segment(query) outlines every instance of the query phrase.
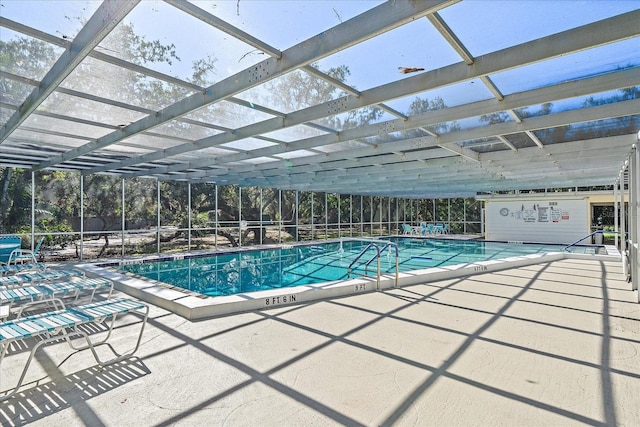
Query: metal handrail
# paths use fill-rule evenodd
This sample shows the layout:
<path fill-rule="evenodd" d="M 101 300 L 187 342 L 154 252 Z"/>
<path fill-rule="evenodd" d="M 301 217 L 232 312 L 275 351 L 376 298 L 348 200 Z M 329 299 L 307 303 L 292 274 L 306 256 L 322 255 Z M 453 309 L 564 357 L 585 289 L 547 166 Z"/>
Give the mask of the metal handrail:
<path fill-rule="evenodd" d="M 347 275 L 348 278 L 350 278 L 350 274 L 352 266 L 358 261 L 359 261 L 362 256 L 372 247 L 376 248 L 377 255 L 372 259 L 379 258 L 380 254 L 380 250 L 377 244 L 372 242 L 367 245 L 356 257 L 349 265 L 347 269 L 348 270 Z"/>
<path fill-rule="evenodd" d="M 588 235 L 568 245 L 563 248 L 563 251 L 567 251 L 570 247 L 572 247 L 576 245 L 580 242 L 595 235 L 596 234 L 601 233 L 604 231 L 602 230 L 596 230 Z"/>
<path fill-rule="evenodd" d="M 352 266 L 361 259 L 371 247 L 376 247 L 376 254 L 365 263 L 365 273 L 368 273 L 368 267 L 373 260 L 377 260 L 377 274 L 376 278 L 377 282 L 377 289 L 380 290 L 380 278 L 381 274 L 380 269 L 380 257 L 382 252 L 388 247 L 394 247 L 396 254 L 396 263 L 395 286 L 396 288 L 398 286 L 399 270 L 399 251 L 396 243 L 381 240 L 369 243 L 356 257 L 349 265 L 347 269 L 347 278 L 350 278 Z M 381 242 L 385 243 L 381 250 L 377 243 L 377 242 Z M 369 240 L 361 239 L 365 242 Z"/>
<path fill-rule="evenodd" d="M 398 287 L 399 271 L 399 249 L 397 244 L 392 242 L 388 242 L 381 250 L 381 254 L 387 247 L 394 247 L 395 249 L 396 266 L 395 273 L 395 285 L 396 289 Z M 378 275 L 380 275 L 380 272 L 378 272 Z"/>
<path fill-rule="evenodd" d="M 389 242 L 379 250 L 379 255 L 377 256 L 382 256 L 381 255 L 387 247 L 391 247 L 395 246 L 396 250 L 396 257 L 398 257 L 398 250 L 397 245 L 391 242 Z M 364 265 L 367 266 L 377 257 L 375 256 L 374 256 Z"/>
<path fill-rule="evenodd" d="M 565 251 L 572 247 L 576 245 L 580 242 L 597 234 L 605 234 L 603 233 L 610 234 L 623 234 L 627 235 L 628 233 L 629 232 L 621 233 L 623 232 L 614 231 L 596 230 L 588 235 L 568 245 L 563 248 L 563 251 Z"/>

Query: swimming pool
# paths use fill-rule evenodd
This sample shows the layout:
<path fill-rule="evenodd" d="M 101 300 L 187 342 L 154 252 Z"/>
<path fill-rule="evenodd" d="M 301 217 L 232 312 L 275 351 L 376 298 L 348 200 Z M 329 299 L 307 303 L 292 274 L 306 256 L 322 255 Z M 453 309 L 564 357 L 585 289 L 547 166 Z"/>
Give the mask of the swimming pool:
<path fill-rule="evenodd" d="M 570 258 L 590 261 L 620 259 L 620 255 L 614 247 L 578 246 L 567 252 L 562 245 L 539 245 L 461 240 L 405 237 L 392 237 L 381 242 L 379 248 L 390 242 L 399 244 L 398 273 L 395 273 L 395 248 L 390 255 L 387 247 L 380 255 L 381 276 L 377 278 L 377 263 L 369 264 L 367 277 L 362 276 L 364 265 L 375 253 L 370 250 L 354 265 L 349 276 L 347 261 L 373 240 L 366 239 L 345 239 L 317 244 L 281 245 L 277 247 L 245 248 L 215 253 L 179 254 L 166 254 L 144 258 L 126 259 L 116 262 L 80 264 L 76 266 L 89 274 L 113 280 L 117 290 L 192 320 L 333 298 L 479 274 L 521 267 Z M 166 283 L 167 277 L 175 279 L 174 284 Z"/>
<path fill-rule="evenodd" d="M 380 240 L 358 239 L 346 239 L 336 242 L 308 245 L 291 245 L 268 249 L 186 257 L 182 259 L 175 258 L 124 263 L 117 268 L 121 271 L 212 297 L 247 293 L 271 289 L 285 288 L 339 281 L 366 276 L 377 276 L 377 254 L 380 250 L 380 269 L 382 274 L 393 274 L 397 271 L 404 272 L 508 258 L 532 254 L 562 251 L 563 246 L 557 245 L 529 244 L 397 237 Z M 576 247 L 577 251 L 593 250 L 593 247 Z"/>

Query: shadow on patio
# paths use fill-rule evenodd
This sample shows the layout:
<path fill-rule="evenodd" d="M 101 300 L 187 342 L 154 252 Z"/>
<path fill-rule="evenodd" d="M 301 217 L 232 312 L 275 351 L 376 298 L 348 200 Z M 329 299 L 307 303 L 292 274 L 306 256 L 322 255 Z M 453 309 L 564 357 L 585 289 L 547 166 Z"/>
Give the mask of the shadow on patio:
<path fill-rule="evenodd" d="M 59 364 L 74 373 L 28 385 L 14 398 L 0 405 L 2 425 L 34 423 L 65 425 L 297 425 L 633 425 L 640 417 L 637 401 L 640 390 L 640 309 L 622 276 L 619 263 L 567 260 L 397 289 L 194 322 L 153 307 L 138 358 L 101 371 L 75 355 Z M 55 359 L 57 345 L 45 351 Z M 37 362 L 52 363 L 42 355 Z"/>

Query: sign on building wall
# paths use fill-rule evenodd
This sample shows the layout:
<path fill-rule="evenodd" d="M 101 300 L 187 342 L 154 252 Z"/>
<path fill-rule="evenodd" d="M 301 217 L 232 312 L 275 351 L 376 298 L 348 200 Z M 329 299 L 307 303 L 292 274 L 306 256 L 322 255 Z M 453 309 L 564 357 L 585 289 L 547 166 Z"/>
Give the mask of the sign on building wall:
<path fill-rule="evenodd" d="M 571 243 L 575 241 L 589 233 L 588 218 L 588 203 L 586 199 L 570 200 L 566 199 L 550 200 L 552 199 L 530 200 L 525 199 L 525 201 L 488 200 L 486 204 L 486 221 L 487 239 L 493 240 L 519 241 L 553 243 Z"/>

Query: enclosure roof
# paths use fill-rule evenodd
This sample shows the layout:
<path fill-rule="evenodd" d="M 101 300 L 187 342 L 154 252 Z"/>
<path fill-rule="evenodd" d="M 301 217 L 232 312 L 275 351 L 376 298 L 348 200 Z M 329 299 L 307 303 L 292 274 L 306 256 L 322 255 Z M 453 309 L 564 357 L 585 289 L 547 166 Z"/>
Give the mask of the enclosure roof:
<path fill-rule="evenodd" d="M 149 1 L 0 1 L 0 166 L 113 174 L 171 180 L 397 197 L 449 197 L 516 189 L 613 185 L 640 129 L 640 1 L 634 1 L 415 1 Z"/>

